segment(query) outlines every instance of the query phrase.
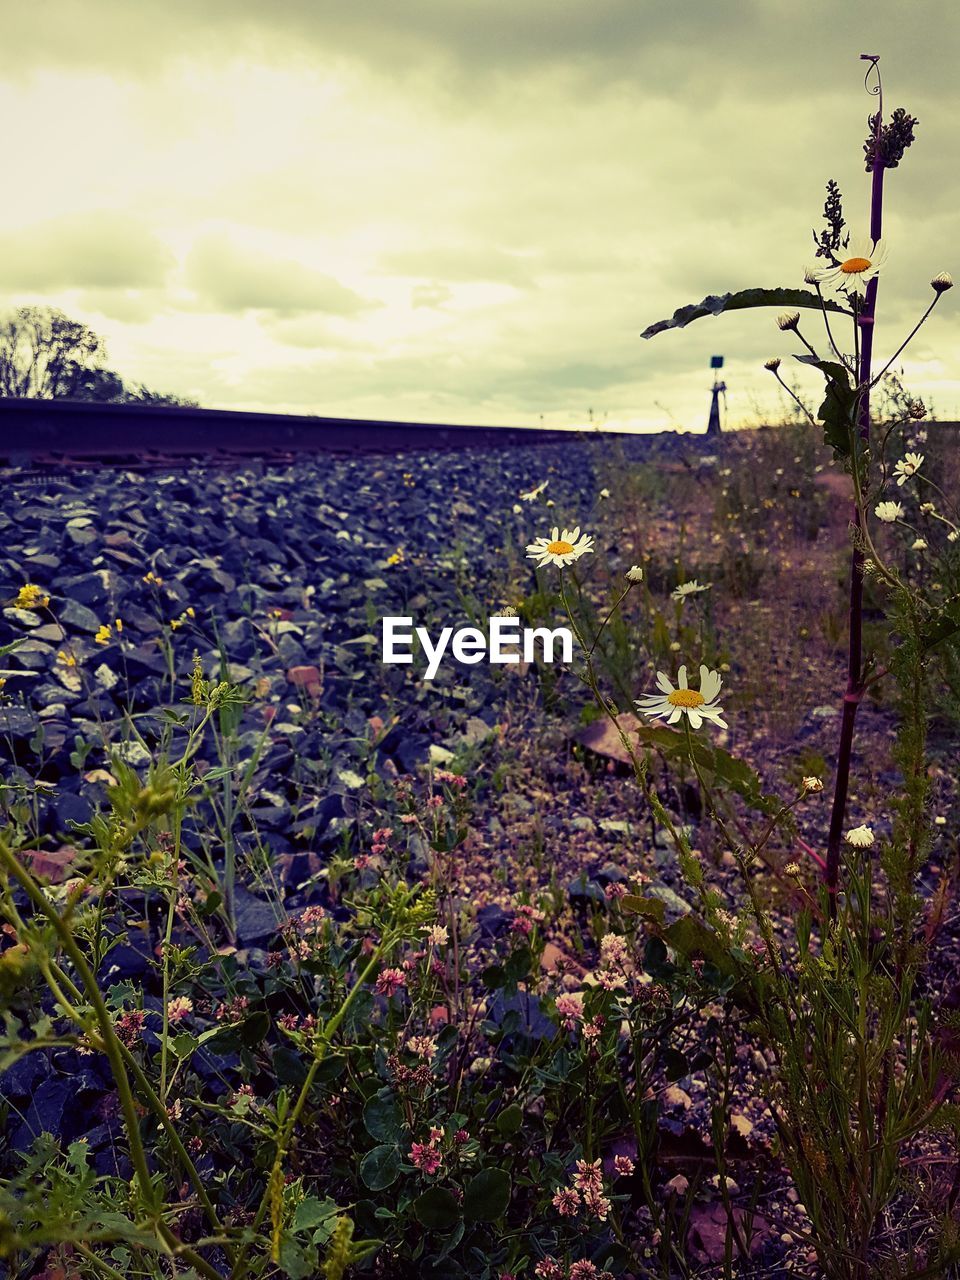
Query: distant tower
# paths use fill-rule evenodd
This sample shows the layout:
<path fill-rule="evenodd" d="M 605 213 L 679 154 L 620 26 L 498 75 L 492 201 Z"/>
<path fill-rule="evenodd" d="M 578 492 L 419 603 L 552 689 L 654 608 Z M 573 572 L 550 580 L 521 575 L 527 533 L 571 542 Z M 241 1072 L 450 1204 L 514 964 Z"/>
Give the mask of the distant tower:
<path fill-rule="evenodd" d="M 721 425 L 719 399 L 720 394 L 724 393 L 724 406 L 726 403 L 725 395 L 726 389 L 726 383 L 720 379 L 717 371 L 723 368 L 724 356 L 712 356 L 710 367 L 715 371 L 707 433 L 707 437 L 715 437 L 721 434 Z"/>

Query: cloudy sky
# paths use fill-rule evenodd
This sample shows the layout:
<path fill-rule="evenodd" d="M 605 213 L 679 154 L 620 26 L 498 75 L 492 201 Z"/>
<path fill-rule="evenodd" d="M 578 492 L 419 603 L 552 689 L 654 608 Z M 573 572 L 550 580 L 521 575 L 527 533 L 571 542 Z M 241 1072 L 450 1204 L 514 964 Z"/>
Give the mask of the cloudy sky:
<path fill-rule="evenodd" d="M 902 104 L 921 120 L 916 142 L 899 169 L 888 173 L 885 230 L 891 256 L 881 285 L 877 349 L 890 353 L 930 299 L 929 277 L 941 269 L 958 271 L 958 18 L 949 0 L 719 0 L 250 0 L 51 0 L 6 10 L 0 54 L 0 109 L 4 121 L 4 197 L 0 205 L 0 308 L 45 302 L 85 321 L 106 339 L 111 365 L 126 378 L 222 407 L 435 421 L 565 425 L 593 420 L 641 428 L 705 425 L 712 353 L 725 354 L 731 419 L 753 424 L 783 411 L 762 360 L 792 350 L 767 310 L 712 319 L 642 342 L 641 329 L 689 301 L 750 285 L 800 284 L 829 176 L 839 179 L 851 225 L 865 225 L 869 187 L 860 154 L 868 110 L 860 52 L 881 54 L 887 111 Z M 949 293 L 904 359 L 908 384 L 946 416 L 960 416 L 957 309 Z"/>

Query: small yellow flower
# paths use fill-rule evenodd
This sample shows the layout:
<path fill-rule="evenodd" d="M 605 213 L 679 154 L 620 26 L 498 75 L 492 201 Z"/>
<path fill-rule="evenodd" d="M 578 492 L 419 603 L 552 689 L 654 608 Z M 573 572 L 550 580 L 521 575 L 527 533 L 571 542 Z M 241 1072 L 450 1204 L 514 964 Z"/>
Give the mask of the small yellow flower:
<path fill-rule="evenodd" d="M 402 548 L 398 547 L 395 552 L 388 556 L 386 563 L 391 566 L 394 566 L 404 561 L 404 553 Z"/>
<path fill-rule="evenodd" d="M 95 643 L 102 645 L 106 645 L 110 643 L 113 629 L 111 624 L 102 624 L 95 635 L 94 638 Z"/>
<path fill-rule="evenodd" d="M 142 580 L 145 584 L 159 587 L 162 585 L 163 581 L 162 577 L 157 576 L 152 570 L 143 576 Z"/>
<path fill-rule="evenodd" d="M 44 608 L 49 605 L 50 597 L 44 593 L 38 585 L 31 583 L 26 583 L 19 591 L 14 604 L 18 608 L 28 609 L 37 607 Z"/>
<path fill-rule="evenodd" d="M 191 618 L 195 618 L 195 611 L 192 606 L 188 606 L 185 612 L 187 616 Z"/>
<path fill-rule="evenodd" d="M 123 624 L 121 618 L 115 618 L 114 625 L 116 630 L 118 634 L 121 634 L 123 630 Z"/>
<path fill-rule="evenodd" d="M 61 665 L 68 667 L 75 667 L 77 664 L 77 659 L 73 654 L 65 650 L 58 651 L 56 660 Z"/>

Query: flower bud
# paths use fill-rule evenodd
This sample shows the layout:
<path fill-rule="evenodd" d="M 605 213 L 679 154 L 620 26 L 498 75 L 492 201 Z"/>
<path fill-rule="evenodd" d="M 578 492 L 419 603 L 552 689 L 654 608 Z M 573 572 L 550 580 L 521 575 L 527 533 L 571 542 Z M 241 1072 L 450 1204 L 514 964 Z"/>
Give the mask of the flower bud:
<path fill-rule="evenodd" d="M 807 266 L 804 271 L 804 282 L 807 284 L 815 284 L 819 283 L 820 277 L 820 269 L 815 266 Z"/>
<path fill-rule="evenodd" d="M 951 275 L 947 272 L 941 272 L 930 281 L 931 286 L 937 294 L 943 293 L 953 287 L 953 281 Z"/>
<path fill-rule="evenodd" d="M 784 312 L 779 315 L 776 321 L 777 325 L 781 331 L 797 330 L 799 326 L 800 316 L 799 312 Z"/>
<path fill-rule="evenodd" d="M 917 398 L 910 401 L 908 408 L 908 412 L 910 417 L 915 420 L 920 420 L 924 418 L 927 412 L 926 407 L 922 399 Z"/>
<path fill-rule="evenodd" d="M 779 368 L 782 360 L 778 357 L 774 357 L 764 362 L 764 368 L 775 373 Z"/>

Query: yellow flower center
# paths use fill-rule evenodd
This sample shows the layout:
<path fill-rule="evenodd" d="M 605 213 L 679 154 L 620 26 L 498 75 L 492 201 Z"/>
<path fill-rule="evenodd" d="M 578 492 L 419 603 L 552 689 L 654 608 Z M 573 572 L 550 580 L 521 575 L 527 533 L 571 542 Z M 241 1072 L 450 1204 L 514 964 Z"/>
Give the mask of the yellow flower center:
<path fill-rule="evenodd" d="M 548 552 L 555 555 L 565 555 L 573 552 L 574 548 L 569 542 L 562 540 L 558 540 L 550 543 L 547 548 Z"/>
<path fill-rule="evenodd" d="M 865 271 L 871 267 L 871 259 L 860 257 L 854 257 L 845 261 L 841 264 L 840 269 L 843 273 L 848 274 L 860 273 Z"/>
<path fill-rule="evenodd" d="M 667 695 L 666 701 L 673 706 L 692 708 L 702 706 L 706 701 L 700 692 L 689 688 L 679 688 Z"/>

